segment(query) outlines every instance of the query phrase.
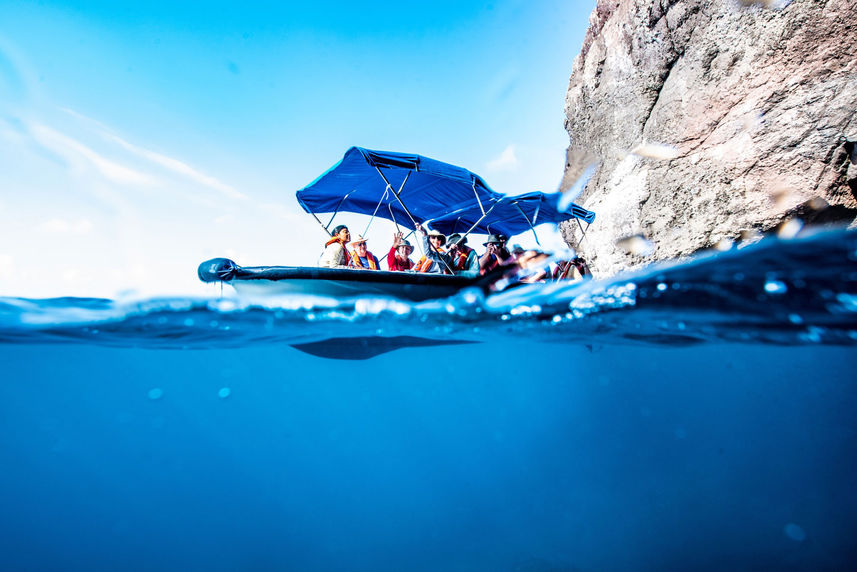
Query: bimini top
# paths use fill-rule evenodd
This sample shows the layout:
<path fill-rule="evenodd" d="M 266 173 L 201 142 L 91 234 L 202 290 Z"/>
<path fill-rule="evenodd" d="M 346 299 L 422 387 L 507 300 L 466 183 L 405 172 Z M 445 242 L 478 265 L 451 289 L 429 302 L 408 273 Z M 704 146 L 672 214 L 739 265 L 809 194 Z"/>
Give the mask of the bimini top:
<path fill-rule="evenodd" d="M 310 184 L 296 193 L 297 200 L 306 211 L 312 214 L 346 212 L 378 216 L 405 226 L 413 226 L 413 222 L 423 223 L 446 234 L 457 232 L 515 235 L 526 231 L 539 224 L 578 218 L 588 223 L 594 220 L 596 214 L 573 203 L 561 209 L 561 193 L 532 192 L 516 196 L 503 195 L 491 189 L 480 176 L 462 168 L 421 156 L 351 147 L 342 160 Z"/>

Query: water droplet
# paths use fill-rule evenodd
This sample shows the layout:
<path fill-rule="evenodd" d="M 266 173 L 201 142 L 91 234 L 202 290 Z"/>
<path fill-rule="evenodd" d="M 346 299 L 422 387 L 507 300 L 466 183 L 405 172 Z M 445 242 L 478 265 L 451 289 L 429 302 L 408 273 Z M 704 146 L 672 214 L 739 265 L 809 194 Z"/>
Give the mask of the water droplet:
<path fill-rule="evenodd" d="M 209 324 L 210 327 L 213 328 L 217 328 L 218 324 L 219 323 L 215 320 L 211 320 Z"/>
<path fill-rule="evenodd" d="M 769 280 L 764 284 L 764 289 L 767 293 L 774 294 L 783 294 L 787 292 L 787 287 L 785 283 L 781 281 L 777 280 Z"/>
<path fill-rule="evenodd" d="M 229 397 L 231 394 L 231 389 L 227 387 L 223 387 L 218 391 L 218 395 L 221 399 L 225 399 Z"/>
<path fill-rule="evenodd" d="M 616 246 L 625 252 L 629 254 L 646 257 L 653 253 L 655 247 L 653 243 L 640 234 L 635 235 L 622 238 L 616 241 Z"/>
<path fill-rule="evenodd" d="M 658 284 L 657 285 L 657 290 L 659 291 L 663 291 L 667 290 L 668 286 L 664 283 L 662 282 Z"/>
<path fill-rule="evenodd" d="M 713 246 L 714 249 L 723 252 L 727 251 L 731 249 L 733 245 L 733 241 L 728 238 L 722 238 L 716 242 Z"/>
<path fill-rule="evenodd" d="M 782 239 L 791 239 L 796 237 L 803 227 L 803 222 L 799 219 L 790 219 L 785 221 L 778 227 L 777 236 Z"/>
<path fill-rule="evenodd" d="M 677 158 L 680 153 L 675 147 L 669 145 L 657 143 L 644 142 L 633 149 L 630 153 L 642 157 L 660 160 L 671 160 Z"/>
<path fill-rule="evenodd" d="M 160 399 L 163 395 L 163 390 L 159 388 L 153 388 L 148 391 L 148 398 L 151 400 L 156 400 Z"/>
<path fill-rule="evenodd" d="M 788 319 L 792 324 L 794 324 L 798 325 L 803 323 L 803 319 L 800 315 L 796 314 L 789 314 Z"/>
<path fill-rule="evenodd" d="M 798 525 L 793 523 L 789 523 L 784 526 L 784 533 L 788 538 L 797 542 L 803 542 L 806 538 L 806 534 L 804 530 Z"/>
<path fill-rule="evenodd" d="M 183 324 L 187 327 L 191 327 L 194 325 L 194 321 L 192 318 L 188 318 L 184 320 Z"/>

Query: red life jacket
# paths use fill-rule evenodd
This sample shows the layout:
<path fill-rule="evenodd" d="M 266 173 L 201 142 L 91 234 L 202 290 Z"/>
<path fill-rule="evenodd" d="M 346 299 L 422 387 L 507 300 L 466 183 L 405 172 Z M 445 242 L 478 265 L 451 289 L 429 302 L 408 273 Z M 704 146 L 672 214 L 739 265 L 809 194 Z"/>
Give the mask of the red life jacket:
<path fill-rule="evenodd" d="M 369 269 L 374 270 L 378 270 L 378 265 L 377 265 L 375 256 L 371 252 L 367 250 L 366 257 L 369 265 Z M 365 268 L 362 264 L 359 256 L 356 251 L 351 251 L 351 257 L 352 263 L 355 267 L 360 268 Z"/>
<path fill-rule="evenodd" d="M 458 273 L 466 269 L 466 264 L 469 254 L 474 250 L 466 246 L 460 246 L 458 254 L 454 264 L 454 268 Z"/>

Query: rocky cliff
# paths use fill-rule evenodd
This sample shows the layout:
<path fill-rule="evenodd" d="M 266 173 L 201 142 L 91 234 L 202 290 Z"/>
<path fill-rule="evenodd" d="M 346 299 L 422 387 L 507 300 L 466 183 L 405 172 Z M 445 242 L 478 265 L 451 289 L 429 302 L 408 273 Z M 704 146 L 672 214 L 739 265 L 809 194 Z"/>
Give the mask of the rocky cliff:
<path fill-rule="evenodd" d="M 566 125 L 570 141 L 564 186 L 569 187 L 589 163 L 596 167 L 577 202 L 598 213 L 583 242 L 577 224 L 564 223 L 565 238 L 588 258 L 597 277 L 657 260 L 678 257 L 773 229 L 787 220 L 852 222 L 857 211 L 857 9 L 857 0 L 803 0 L 753 3 L 722 0 L 599 0 L 579 56 L 575 59 L 566 101 Z M 640 234 L 647 240 L 618 240 Z"/>

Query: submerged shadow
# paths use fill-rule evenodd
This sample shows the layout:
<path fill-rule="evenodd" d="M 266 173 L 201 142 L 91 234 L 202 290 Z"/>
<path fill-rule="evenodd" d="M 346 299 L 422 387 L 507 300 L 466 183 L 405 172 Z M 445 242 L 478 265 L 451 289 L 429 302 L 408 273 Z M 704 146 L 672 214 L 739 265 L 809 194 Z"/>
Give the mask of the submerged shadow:
<path fill-rule="evenodd" d="M 420 347 L 477 343 L 473 341 L 463 340 L 440 340 L 408 336 L 383 337 L 379 336 L 369 336 L 365 337 L 343 338 L 332 338 L 320 341 L 301 344 L 292 344 L 291 347 L 308 354 L 323 358 L 347 360 L 364 360 L 405 347 Z"/>

